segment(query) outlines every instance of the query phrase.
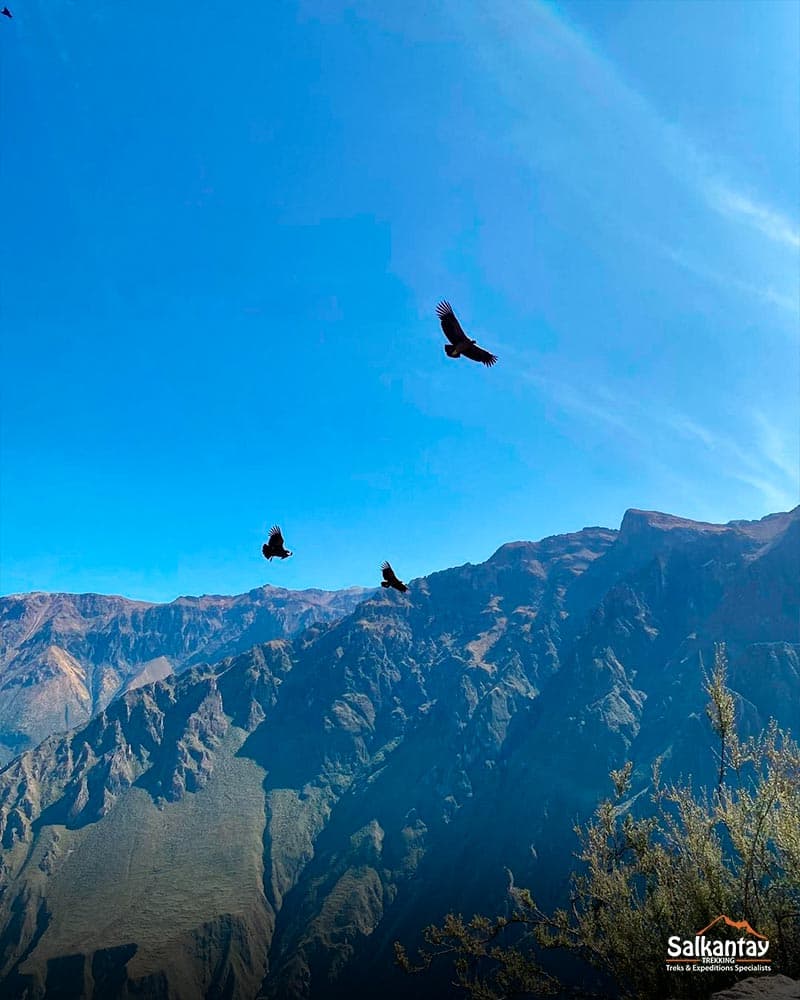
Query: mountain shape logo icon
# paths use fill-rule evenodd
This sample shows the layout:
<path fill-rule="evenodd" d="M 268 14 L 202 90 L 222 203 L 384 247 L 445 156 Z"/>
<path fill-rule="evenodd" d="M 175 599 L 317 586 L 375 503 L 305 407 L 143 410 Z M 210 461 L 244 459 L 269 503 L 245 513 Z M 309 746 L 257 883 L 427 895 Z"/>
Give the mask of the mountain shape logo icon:
<path fill-rule="evenodd" d="M 754 930 L 747 920 L 735 921 L 730 918 L 726 915 L 720 914 L 705 927 L 696 933 L 699 938 L 721 921 L 722 921 L 730 927 L 737 930 L 742 930 L 751 935 L 766 941 L 767 937 Z"/>

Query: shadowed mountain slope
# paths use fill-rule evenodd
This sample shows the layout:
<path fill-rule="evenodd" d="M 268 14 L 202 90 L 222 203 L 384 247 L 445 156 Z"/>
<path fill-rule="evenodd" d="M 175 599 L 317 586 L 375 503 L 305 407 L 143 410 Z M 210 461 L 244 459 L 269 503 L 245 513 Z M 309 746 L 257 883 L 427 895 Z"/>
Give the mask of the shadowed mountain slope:
<path fill-rule="evenodd" d="M 505 544 L 484 564 L 462 566 L 411 582 L 408 595 L 379 591 L 335 624 L 317 624 L 303 633 L 129 692 L 79 730 L 47 740 L 0 771 L 0 832 L 3 854 L 0 903 L 0 987 L 10 996 L 179 997 L 407 997 L 409 984 L 392 966 L 392 940 L 413 944 L 421 928 L 452 908 L 466 912 L 503 910 L 508 868 L 545 903 L 558 901 L 573 862 L 572 823 L 608 791 L 607 770 L 633 758 L 636 790 L 644 787 L 654 755 L 664 753 L 666 774 L 694 771 L 712 741 L 703 713 L 702 662 L 710 662 L 715 640 L 728 641 L 732 683 L 745 727 L 758 726 L 771 714 L 796 730 L 800 722 L 798 511 L 750 523 L 706 525 L 646 512 L 628 511 L 619 532 L 596 527 L 540 541 Z M 414 989 L 445 997 L 447 983 L 415 980 Z"/>

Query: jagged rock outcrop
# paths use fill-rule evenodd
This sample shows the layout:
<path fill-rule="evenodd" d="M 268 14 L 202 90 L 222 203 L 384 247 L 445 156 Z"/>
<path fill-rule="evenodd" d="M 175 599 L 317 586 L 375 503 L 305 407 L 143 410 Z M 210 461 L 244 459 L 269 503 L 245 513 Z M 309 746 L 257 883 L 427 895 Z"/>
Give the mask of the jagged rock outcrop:
<path fill-rule="evenodd" d="M 412 946 L 421 928 L 453 908 L 465 913 L 503 910 L 508 868 L 546 904 L 559 902 L 573 858 L 572 823 L 608 791 L 607 771 L 632 758 L 637 788 L 644 787 L 653 757 L 663 754 L 666 774 L 694 773 L 712 741 L 703 713 L 702 669 L 718 639 L 727 639 L 740 719 L 750 727 L 773 715 L 796 731 L 800 722 L 800 634 L 789 608 L 800 607 L 798 512 L 751 523 L 704 525 L 658 514 L 628 512 L 618 533 L 597 527 L 536 543 L 512 543 L 478 566 L 463 566 L 414 581 L 407 596 L 377 592 L 341 620 L 125 694 L 83 728 L 26 752 L 0 773 L 0 825 L 4 845 L 0 900 L 0 987 L 12 996 L 45 997 L 60 977 L 82 984 L 86 996 L 397 997 L 408 995 L 408 983 L 392 967 L 392 941 L 399 937 Z M 447 983 L 415 981 L 415 988 L 446 996 Z M 761 612 L 748 612 L 755 592 Z"/>

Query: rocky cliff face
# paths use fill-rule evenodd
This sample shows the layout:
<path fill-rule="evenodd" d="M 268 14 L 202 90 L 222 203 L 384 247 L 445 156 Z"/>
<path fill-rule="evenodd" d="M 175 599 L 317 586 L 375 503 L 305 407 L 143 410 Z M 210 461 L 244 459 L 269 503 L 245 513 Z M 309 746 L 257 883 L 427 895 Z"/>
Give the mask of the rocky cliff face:
<path fill-rule="evenodd" d="M 122 692 L 153 682 L 199 662 L 212 662 L 272 639 L 292 635 L 315 622 L 335 620 L 350 612 L 369 591 L 358 588 L 337 592 L 310 590 L 298 592 L 267 586 L 236 597 L 184 597 L 164 606 L 93 594 L 82 595 L 34 593 L 0 598 L 0 764 L 49 736 L 84 723 Z"/>
<path fill-rule="evenodd" d="M 558 900 L 573 860 L 572 823 L 608 791 L 607 770 L 632 757 L 641 789 L 655 754 L 665 754 L 667 772 L 695 772 L 712 740 L 703 716 L 702 660 L 709 662 L 715 640 L 726 639 L 742 725 L 759 726 L 770 714 L 797 731 L 799 719 L 800 522 L 797 511 L 752 523 L 707 525 L 631 510 L 617 532 L 596 527 L 536 543 L 511 543 L 478 567 L 467 565 L 412 582 L 408 595 L 378 592 L 334 625 L 318 624 L 303 633 L 129 692 L 83 727 L 25 753 L 0 773 L 0 832 L 3 854 L 0 903 L 0 985 L 11 996 L 111 996 L 343 997 L 408 996 L 408 983 L 392 967 L 391 942 L 398 937 L 412 945 L 421 927 L 453 908 L 467 913 L 503 909 L 507 867 L 545 903 Z M 441 997 L 447 985 L 414 982 Z"/>

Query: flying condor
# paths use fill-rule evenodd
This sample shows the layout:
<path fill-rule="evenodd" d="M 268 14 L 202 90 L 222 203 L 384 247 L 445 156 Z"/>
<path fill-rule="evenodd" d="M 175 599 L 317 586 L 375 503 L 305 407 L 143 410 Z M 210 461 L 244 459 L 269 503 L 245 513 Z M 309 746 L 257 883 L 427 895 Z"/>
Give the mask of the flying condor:
<path fill-rule="evenodd" d="M 438 304 L 436 311 L 439 317 L 443 331 L 450 343 L 443 346 L 448 357 L 457 358 L 463 356 L 489 367 L 493 366 L 498 360 L 497 356 L 483 349 L 477 345 L 476 341 L 467 337 L 448 302 L 443 301 Z"/>
<path fill-rule="evenodd" d="M 286 549 L 280 527 L 276 525 L 270 530 L 268 542 L 263 544 L 262 548 L 262 552 L 265 558 L 271 561 L 273 557 L 284 559 L 292 555 L 292 552 Z"/>
<path fill-rule="evenodd" d="M 380 587 L 386 588 L 390 587 L 397 590 L 402 593 L 407 592 L 408 588 L 406 584 L 399 580 L 389 563 L 385 561 L 381 565 L 383 580 Z"/>

